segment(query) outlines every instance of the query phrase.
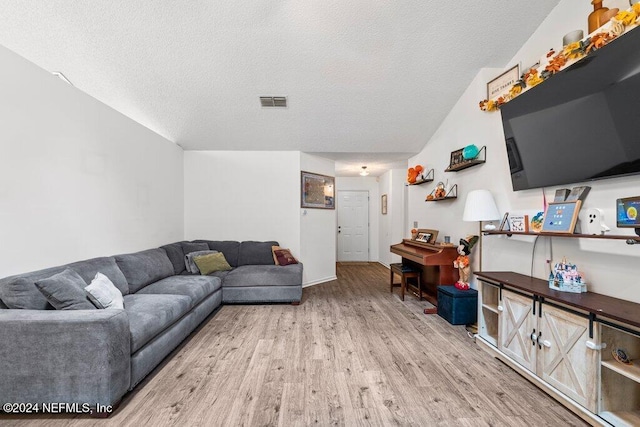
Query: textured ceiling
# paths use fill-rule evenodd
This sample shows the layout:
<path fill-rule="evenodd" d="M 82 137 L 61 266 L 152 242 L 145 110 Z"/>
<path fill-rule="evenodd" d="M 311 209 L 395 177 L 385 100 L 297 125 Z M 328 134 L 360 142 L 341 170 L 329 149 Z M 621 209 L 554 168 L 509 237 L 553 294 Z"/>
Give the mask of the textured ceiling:
<path fill-rule="evenodd" d="M 379 163 L 398 161 L 394 156 L 383 157 L 383 153 L 409 154 L 419 152 L 481 67 L 503 67 L 559 1 L 557 0 L 514 0 L 453 2 L 426 0 L 386 1 L 345 0 L 275 1 L 253 0 L 227 1 L 218 0 L 161 2 L 121 0 L 50 0 L 0 0 L 0 43 L 47 70 L 62 72 L 76 87 L 189 150 L 296 150 L 329 153 L 335 158 L 360 162 L 352 153 L 376 153 Z M 286 95 L 290 105 L 285 109 L 261 109 L 258 98 L 262 95 Z"/>

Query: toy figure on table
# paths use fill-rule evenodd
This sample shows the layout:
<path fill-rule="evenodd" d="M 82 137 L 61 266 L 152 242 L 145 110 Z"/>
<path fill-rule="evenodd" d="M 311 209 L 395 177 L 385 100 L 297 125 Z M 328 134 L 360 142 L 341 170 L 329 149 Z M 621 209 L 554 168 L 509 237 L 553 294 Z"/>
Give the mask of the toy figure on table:
<path fill-rule="evenodd" d="M 459 246 L 457 248 L 459 255 L 453 264 L 455 268 L 458 268 L 459 272 L 459 279 L 454 285 L 457 289 L 464 290 L 469 290 L 470 264 L 469 256 L 473 247 L 478 241 L 479 237 L 475 235 L 470 235 L 464 239 L 460 239 Z"/>

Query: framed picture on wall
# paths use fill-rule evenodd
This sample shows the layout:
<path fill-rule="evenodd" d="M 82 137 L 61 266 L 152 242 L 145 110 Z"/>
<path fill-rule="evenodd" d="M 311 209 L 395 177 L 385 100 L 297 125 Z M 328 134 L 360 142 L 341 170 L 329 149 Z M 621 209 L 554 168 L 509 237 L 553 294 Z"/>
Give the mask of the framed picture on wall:
<path fill-rule="evenodd" d="M 491 100 L 503 95 L 520 79 L 519 63 L 487 83 L 487 100 Z"/>
<path fill-rule="evenodd" d="M 381 197 L 381 213 L 384 215 L 388 214 L 387 213 L 387 195 L 385 194 L 384 193 Z"/>
<path fill-rule="evenodd" d="M 301 207 L 304 208 L 331 209 L 335 209 L 335 178 L 333 177 L 302 171 L 301 174 Z"/>

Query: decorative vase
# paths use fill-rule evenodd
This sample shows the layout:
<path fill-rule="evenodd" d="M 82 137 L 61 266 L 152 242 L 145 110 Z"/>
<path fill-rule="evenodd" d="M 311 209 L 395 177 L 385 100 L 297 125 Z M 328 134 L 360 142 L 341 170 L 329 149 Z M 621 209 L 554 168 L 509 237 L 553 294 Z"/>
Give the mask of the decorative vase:
<path fill-rule="evenodd" d="M 479 150 L 477 146 L 473 144 L 464 147 L 462 153 L 464 161 L 465 160 L 470 160 L 474 159 L 478 156 L 479 152 Z"/>
<path fill-rule="evenodd" d="M 588 32 L 592 33 L 606 22 L 602 19 L 602 15 L 606 13 L 610 9 L 602 6 L 603 0 L 592 0 L 591 4 L 592 3 L 595 9 L 589 14 L 588 19 Z"/>
<path fill-rule="evenodd" d="M 563 47 L 575 42 L 578 42 L 584 38 L 584 35 L 582 30 L 575 30 L 566 34 L 563 38 Z"/>

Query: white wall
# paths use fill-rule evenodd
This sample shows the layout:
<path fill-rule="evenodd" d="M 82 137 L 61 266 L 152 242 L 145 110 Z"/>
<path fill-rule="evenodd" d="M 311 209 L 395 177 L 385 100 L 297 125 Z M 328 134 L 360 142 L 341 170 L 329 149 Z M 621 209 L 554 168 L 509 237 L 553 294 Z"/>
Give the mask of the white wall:
<path fill-rule="evenodd" d="M 336 177 L 336 194 L 340 191 L 369 191 L 369 262 L 377 262 L 379 259 L 379 223 L 381 206 L 380 195 L 379 190 L 378 177 Z"/>
<path fill-rule="evenodd" d="M 325 282 L 336 279 L 336 232 L 337 228 L 336 217 L 336 210 L 320 209 L 300 209 L 300 183 L 299 181 L 297 192 L 297 210 L 300 214 L 301 259 L 304 263 L 304 269 L 303 284 L 307 286 Z M 329 176 L 335 176 L 335 162 L 305 153 L 300 153 L 300 166 L 301 170 Z"/>
<path fill-rule="evenodd" d="M 0 45 L 0 150 L 0 277 L 88 258 L 145 249 L 180 240 L 183 236 L 183 186 L 182 149 Z"/>
<path fill-rule="evenodd" d="M 184 151 L 185 239 L 233 240 L 278 241 L 282 247 L 289 248 L 296 257 L 300 255 L 300 219 L 298 214 L 300 178 L 300 159 L 298 151 L 271 152 L 204 151 Z"/>
<path fill-rule="evenodd" d="M 294 151 L 271 152 L 207 151 L 185 151 L 184 158 L 185 239 L 278 241 L 281 246 L 291 249 L 292 253 L 304 263 L 303 285 L 307 286 L 336 279 L 335 260 L 335 210 L 309 209 L 301 210 L 300 205 L 301 170 L 333 176 L 335 170 L 334 161 Z"/>
<path fill-rule="evenodd" d="M 491 190 L 501 212 L 535 212 L 543 208 L 542 189 L 512 192 L 500 113 L 482 113 L 478 108 L 478 101 L 486 97 L 486 83 L 503 70 L 485 69 L 479 73 L 420 154 L 409 160 L 409 164 L 421 163 L 436 170 L 436 181 L 448 178 L 450 183 L 459 184 L 458 200 L 429 203 L 422 201 L 431 189 L 418 186 L 409 189 L 409 226 L 413 220 L 440 230 L 441 235 L 449 233 L 454 241 L 470 233 L 477 233 L 477 224 L 461 221 L 466 193 L 473 189 L 484 188 Z M 553 238 L 553 258 L 555 262 L 565 256 L 577 264 L 586 277 L 592 291 L 640 303 L 640 291 L 632 286 L 637 275 L 636 267 L 640 251 L 621 242 L 609 242 L 593 240 Z M 492 236 L 484 238 L 483 267 L 485 271 L 508 270 L 530 275 L 533 255 L 534 276 L 547 279 L 548 271 L 545 263 L 550 254 L 549 237 L 541 237 L 534 254 L 533 238 L 509 239 Z M 559 47 L 563 35 L 572 30 L 582 28 L 586 32 L 586 19 L 591 9 L 590 3 L 576 0 L 563 0 L 512 60 L 504 68 L 521 61 L 526 66 L 531 64 L 552 46 Z M 628 234 L 630 232 L 615 228 L 615 198 L 639 194 L 640 176 L 589 182 L 592 189 L 583 207 L 597 207 L 603 209 L 606 221 L 612 228 L 612 234 Z M 487 163 L 458 173 L 443 173 L 449 161 L 450 152 L 472 143 L 479 146 L 487 145 Z M 628 2 L 611 2 L 606 6 L 628 8 Z M 547 200 L 553 200 L 554 188 L 546 188 Z M 474 269 L 478 269 L 477 247 L 474 253 Z"/>
<path fill-rule="evenodd" d="M 405 214 L 405 196 L 408 189 L 405 185 L 406 179 L 406 169 L 392 169 L 383 174 L 379 179 L 379 192 L 380 196 L 387 194 L 388 200 L 387 199 L 388 208 L 386 216 L 379 213 L 380 217 L 379 224 L 379 262 L 388 267 L 392 263 L 401 262 L 401 257 L 391 253 L 389 249 L 390 245 L 401 242 L 405 235 L 405 226 L 404 222 Z"/>

